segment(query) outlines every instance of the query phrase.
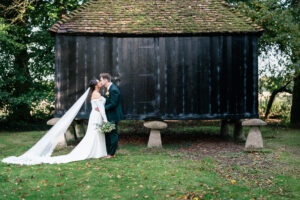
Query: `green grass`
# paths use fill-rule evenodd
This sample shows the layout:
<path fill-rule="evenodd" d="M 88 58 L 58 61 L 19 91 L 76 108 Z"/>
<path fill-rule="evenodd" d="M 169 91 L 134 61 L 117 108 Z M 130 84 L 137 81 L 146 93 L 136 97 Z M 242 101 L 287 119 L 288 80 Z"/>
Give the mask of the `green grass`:
<path fill-rule="evenodd" d="M 262 128 L 266 150 L 258 153 L 246 153 L 242 151 L 230 151 L 220 154 L 210 154 L 201 158 L 201 151 L 193 146 L 196 142 L 190 141 L 191 145 L 173 145 L 169 143 L 162 149 L 147 149 L 145 144 L 125 144 L 120 146 L 115 159 L 93 159 L 65 164 L 51 165 L 47 164 L 31 166 L 11 165 L 0 163 L 0 199 L 138 199 L 192 199 L 196 198 L 215 199 L 300 199 L 300 130 L 278 129 L 269 127 Z M 45 132 L 41 131 L 33 132 L 0 132 L 0 159 L 12 155 L 20 155 L 34 144 Z M 168 134 L 181 130 L 186 133 L 195 131 L 199 134 L 206 133 L 214 136 L 219 132 L 217 127 L 189 127 L 175 129 L 174 125 Z M 61 154 L 70 151 L 69 148 L 54 154 Z"/>

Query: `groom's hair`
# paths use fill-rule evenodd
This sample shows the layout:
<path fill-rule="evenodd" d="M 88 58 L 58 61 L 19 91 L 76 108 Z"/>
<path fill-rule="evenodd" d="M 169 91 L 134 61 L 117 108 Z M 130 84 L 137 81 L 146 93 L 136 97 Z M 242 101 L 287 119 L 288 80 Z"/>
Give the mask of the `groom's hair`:
<path fill-rule="evenodd" d="M 108 80 L 110 83 L 112 78 L 111 75 L 108 73 L 100 73 L 100 79 L 102 77 L 104 79 Z"/>

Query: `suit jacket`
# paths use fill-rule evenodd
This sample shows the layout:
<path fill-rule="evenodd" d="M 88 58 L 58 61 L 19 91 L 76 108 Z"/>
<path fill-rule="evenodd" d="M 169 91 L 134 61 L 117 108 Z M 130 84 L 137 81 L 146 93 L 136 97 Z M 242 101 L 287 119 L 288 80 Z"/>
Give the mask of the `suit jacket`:
<path fill-rule="evenodd" d="M 109 93 L 108 97 L 105 93 L 104 97 L 106 98 L 105 108 L 108 121 L 118 122 L 124 118 L 123 115 L 121 103 L 121 96 L 120 92 L 118 88 L 113 82 L 109 89 Z"/>

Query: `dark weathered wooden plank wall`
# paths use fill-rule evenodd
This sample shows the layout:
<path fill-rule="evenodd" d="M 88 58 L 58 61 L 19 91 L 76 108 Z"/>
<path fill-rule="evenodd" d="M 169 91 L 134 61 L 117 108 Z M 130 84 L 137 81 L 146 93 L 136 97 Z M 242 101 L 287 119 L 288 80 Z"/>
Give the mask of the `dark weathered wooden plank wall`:
<path fill-rule="evenodd" d="M 56 35 L 56 75 L 55 79 L 56 91 L 56 115 L 61 116 L 83 93 L 87 87 L 90 79 L 97 78 L 101 72 L 109 72 L 114 76 L 120 78 L 119 87 L 122 94 L 123 108 L 126 119 L 141 119 L 158 117 L 164 119 L 209 119 L 232 118 L 245 118 L 258 117 L 257 86 L 257 36 L 244 35 L 230 36 L 157 37 L 118 37 L 78 36 Z M 78 117 L 88 118 L 90 108 L 88 100 L 79 112 Z"/>

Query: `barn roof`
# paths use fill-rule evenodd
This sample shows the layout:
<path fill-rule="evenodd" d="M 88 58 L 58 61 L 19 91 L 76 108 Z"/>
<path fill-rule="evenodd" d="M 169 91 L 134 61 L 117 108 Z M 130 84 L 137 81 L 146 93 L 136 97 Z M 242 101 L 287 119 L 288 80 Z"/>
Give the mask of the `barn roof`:
<path fill-rule="evenodd" d="M 241 14 L 237 12 L 228 4 L 223 0 L 90 0 L 77 9 L 52 26 L 50 31 L 57 33 L 86 33 L 109 34 L 188 34 L 211 33 L 261 33 L 263 29 Z"/>

